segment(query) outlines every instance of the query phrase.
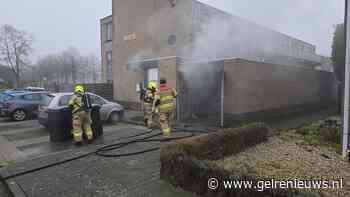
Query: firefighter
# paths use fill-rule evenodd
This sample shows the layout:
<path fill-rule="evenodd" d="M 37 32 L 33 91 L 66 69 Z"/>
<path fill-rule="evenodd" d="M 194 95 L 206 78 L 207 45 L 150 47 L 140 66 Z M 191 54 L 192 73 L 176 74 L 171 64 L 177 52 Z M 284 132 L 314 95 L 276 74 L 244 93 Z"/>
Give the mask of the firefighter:
<path fill-rule="evenodd" d="M 83 138 L 82 134 L 84 131 L 84 133 L 87 138 L 89 143 L 91 143 L 93 139 L 93 133 L 91 128 L 91 124 L 92 122 L 90 114 L 91 108 L 91 102 L 88 95 L 86 93 L 85 95 L 84 87 L 80 85 L 76 85 L 74 90 L 74 94 L 70 100 L 69 101 L 69 106 L 72 111 L 72 116 L 73 130 L 72 132 L 75 146 L 76 145 L 81 145 L 82 143 Z"/>
<path fill-rule="evenodd" d="M 165 78 L 161 78 L 160 81 L 160 87 L 155 96 L 155 100 L 153 108 L 153 110 L 159 110 L 159 122 L 164 135 L 164 136 L 168 137 L 169 136 L 171 132 L 172 120 L 174 111 L 176 107 L 175 103 L 177 95 L 177 91 L 173 88 L 169 87 Z"/>
<path fill-rule="evenodd" d="M 143 102 L 144 106 L 144 121 L 149 130 L 153 130 L 152 129 L 154 125 L 153 120 L 155 113 L 154 109 L 153 111 L 153 106 L 156 90 L 157 92 L 157 82 L 153 81 L 151 81 L 147 84 L 147 88 L 145 92 L 142 97 Z"/>

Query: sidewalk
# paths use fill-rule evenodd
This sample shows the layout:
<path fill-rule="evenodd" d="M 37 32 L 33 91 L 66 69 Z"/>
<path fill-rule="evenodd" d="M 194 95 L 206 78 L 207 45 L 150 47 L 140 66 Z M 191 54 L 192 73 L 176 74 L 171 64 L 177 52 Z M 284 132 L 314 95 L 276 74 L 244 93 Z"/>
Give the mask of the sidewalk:
<path fill-rule="evenodd" d="M 328 109 L 324 109 L 319 111 L 306 113 L 302 114 L 288 116 L 271 119 L 265 122 L 275 129 L 288 128 L 296 128 L 317 120 L 324 119 L 331 116 L 337 116 L 336 111 L 336 109 L 330 108 Z M 131 111 L 129 110 L 125 112 L 125 122 L 133 124 L 142 125 L 144 125 L 143 118 L 143 112 L 139 111 Z M 201 128 L 204 126 L 201 126 L 197 123 L 192 125 L 188 124 L 176 123 L 175 128 L 176 126 L 181 127 L 188 127 Z M 214 127 L 210 127 L 211 130 Z"/>
<path fill-rule="evenodd" d="M 0 136 L 0 166 L 5 166 L 9 163 L 15 162 L 16 161 L 20 161 L 24 159 L 24 155 L 20 152 L 14 144 L 10 142 L 1 135 Z"/>

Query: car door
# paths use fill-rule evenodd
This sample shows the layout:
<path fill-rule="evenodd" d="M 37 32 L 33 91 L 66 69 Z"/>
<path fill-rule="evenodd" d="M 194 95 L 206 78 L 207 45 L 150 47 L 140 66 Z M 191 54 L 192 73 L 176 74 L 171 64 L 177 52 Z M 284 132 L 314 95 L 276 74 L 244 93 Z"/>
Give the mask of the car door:
<path fill-rule="evenodd" d="M 26 94 L 20 97 L 22 98 L 18 101 L 18 105 L 21 109 L 22 108 L 28 112 L 31 113 L 35 110 L 35 104 L 34 95 L 32 94 Z"/>
<path fill-rule="evenodd" d="M 108 106 L 106 100 L 99 96 L 94 94 L 89 93 L 91 100 L 92 104 L 94 105 L 98 105 L 102 108 L 100 108 L 100 112 L 101 120 L 105 120 L 108 119 L 109 111 L 110 111 Z"/>
<path fill-rule="evenodd" d="M 37 114 L 38 112 L 38 108 L 43 99 L 43 96 L 39 93 L 33 93 L 32 96 L 32 102 L 31 106 L 32 112 L 33 114 Z"/>

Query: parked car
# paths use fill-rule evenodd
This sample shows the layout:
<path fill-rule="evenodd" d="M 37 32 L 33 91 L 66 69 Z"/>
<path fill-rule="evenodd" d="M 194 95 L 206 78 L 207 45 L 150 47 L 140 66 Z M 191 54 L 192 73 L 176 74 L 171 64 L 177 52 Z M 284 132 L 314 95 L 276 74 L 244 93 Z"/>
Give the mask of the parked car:
<path fill-rule="evenodd" d="M 26 91 L 22 90 L 9 89 L 7 90 L 6 90 L 0 93 L 0 103 L 2 98 L 3 97 L 7 94 L 23 93 L 27 92 Z"/>
<path fill-rule="evenodd" d="M 6 93 L 6 91 L 2 92 L 0 94 L 0 116 L 4 116 L 4 114 L 2 112 L 3 105 L 3 101 L 4 101 L 12 97 L 13 96 L 8 94 L 10 93 Z"/>
<path fill-rule="evenodd" d="M 41 92 L 46 91 L 44 88 L 38 87 L 27 87 L 23 89 L 26 91 L 37 92 Z"/>
<path fill-rule="evenodd" d="M 115 102 L 111 102 L 95 94 L 91 93 L 86 93 L 89 94 L 93 105 L 97 105 L 101 106 L 100 111 L 100 115 L 101 121 L 106 122 L 110 122 L 114 123 L 118 122 L 123 119 L 124 113 L 124 107 L 121 105 Z M 73 94 L 74 93 L 70 92 L 68 93 L 58 93 L 48 94 L 46 98 L 43 103 L 39 106 L 39 110 L 38 119 L 39 123 L 44 126 L 47 127 L 48 123 L 48 111 L 57 109 L 66 108 L 68 105 L 68 103 Z"/>
<path fill-rule="evenodd" d="M 45 99 L 48 92 L 13 92 L 11 93 L 5 93 L 0 103 L 1 107 L 1 113 L 3 116 L 7 116 L 12 118 L 13 120 L 17 121 L 21 121 L 25 120 L 30 117 L 36 116 L 38 113 L 38 107 L 44 100 Z"/>

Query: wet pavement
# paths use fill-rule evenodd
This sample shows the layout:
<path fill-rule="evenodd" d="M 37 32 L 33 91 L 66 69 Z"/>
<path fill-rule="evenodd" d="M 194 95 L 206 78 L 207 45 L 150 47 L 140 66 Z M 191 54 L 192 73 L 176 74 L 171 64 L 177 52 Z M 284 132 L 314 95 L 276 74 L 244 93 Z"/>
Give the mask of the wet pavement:
<path fill-rule="evenodd" d="M 10 192 L 7 188 L 5 184 L 6 183 L 4 183 L 0 181 L 0 196 L 3 197 L 12 197 L 11 193 Z"/>
<path fill-rule="evenodd" d="M 159 151 L 130 157 L 120 158 L 104 158 L 93 155 L 88 157 L 14 178 L 6 180 L 6 182 L 16 196 L 36 196 L 34 197 L 47 196 L 163 196 L 168 197 L 181 195 L 185 197 L 194 195 L 176 189 L 159 179 Z M 104 144 L 108 144 L 117 141 L 121 138 L 145 132 L 145 128 L 140 126 L 126 124 L 108 125 L 104 125 L 104 135 L 92 144 L 77 148 L 71 142 L 57 143 L 53 143 L 49 142 L 49 135 L 48 131 L 34 120 L 19 122 L 13 122 L 6 120 L 0 119 L 0 137 L 6 142 L 8 146 L 11 145 L 11 150 L 15 150 L 22 156 L 17 158 L 6 159 L 5 164 L 11 164 L 5 168 L 0 168 L 2 178 L 10 174 L 20 172 L 65 159 L 94 150 Z M 160 146 L 160 143 L 147 143 L 145 144 L 136 144 L 125 149 L 121 150 L 121 152 L 137 151 L 149 147 Z M 0 187 L 0 196 L 11 195 L 4 190 Z"/>
<path fill-rule="evenodd" d="M 41 156 L 50 153 L 56 152 L 73 148 L 71 142 L 57 143 L 51 143 L 49 140 L 49 134 L 48 130 L 39 124 L 37 120 L 31 120 L 19 122 L 15 122 L 10 120 L 6 118 L 0 118 L 0 141 L 6 142 L 15 152 L 19 152 L 26 159 Z M 120 123 L 121 124 L 114 125 L 108 124 L 104 125 L 105 136 L 95 143 L 103 143 L 103 139 L 107 138 L 108 135 L 114 132 L 119 132 L 120 129 L 132 127 L 135 128 L 144 128 L 136 126 Z M 0 150 L 0 163 L 5 161 L 1 156 L 3 154 L 5 158 L 7 154 Z M 8 161 L 12 163 L 22 160 L 20 159 L 14 158 Z"/>
<path fill-rule="evenodd" d="M 159 179 L 159 151 L 134 156 L 118 158 L 105 158 L 94 155 L 45 169 L 7 180 L 7 183 L 16 195 L 39 197 L 44 196 L 112 196 L 140 196 L 144 197 L 151 196 L 166 196 L 164 197 L 181 196 L 185 197 L 193 195 L 178 189 L 174 188 Z M 145 132 L 145 127 L 122 123 L 115 125 L 104 125 L 104 136 L 96 141 L 92 144 L 77 148 L 69 142 L 61 143 L 53 143 L 49 142 L 49 134 L 47 130 L 40 125 L 36 120 L 32 120 L 21 122 L 12 122 L 6 119 L 0 118 L 0 163 L 11 164 L 5 168 L 0 168 L 1 175 L 6 176 L 56 162 L 95 150 L 103 144 L 107 144 L 118 141 L 119 138 Z M 334 111 L 323 111 L 325 112 L 309 114 L 292 118 L 277 120 L 270 123 L 274 128 L 285 128 L 296 127 L 329 116 L 334 115 Z M 143 150 L 149 147 L 161 146 L 165 144 L 154 143 L 141 143 L 133 144 L 119 151 L 118 153 L 129 152 Z M 0 196 L 10 195 L 7 193 L 1 193 L 3 190 L 0 184 Z"/>

